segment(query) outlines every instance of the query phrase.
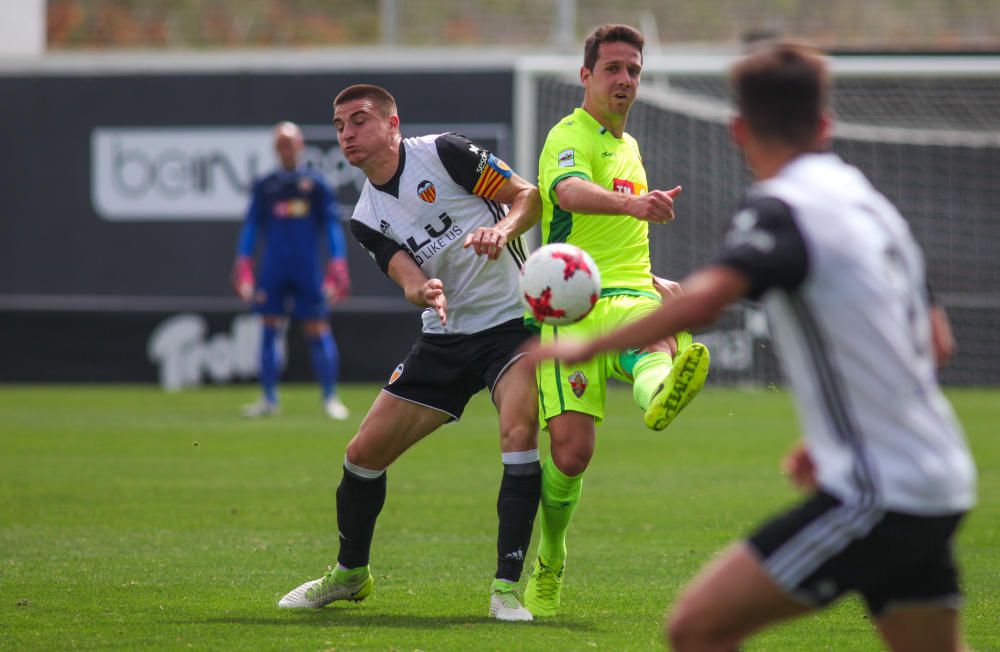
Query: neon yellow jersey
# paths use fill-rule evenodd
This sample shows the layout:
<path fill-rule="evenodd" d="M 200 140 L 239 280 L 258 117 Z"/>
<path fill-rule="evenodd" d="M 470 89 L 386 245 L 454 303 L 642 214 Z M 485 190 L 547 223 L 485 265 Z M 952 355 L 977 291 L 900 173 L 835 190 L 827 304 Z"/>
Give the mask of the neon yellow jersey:
<path fill-rule="evenodd" d="M 559 182 L 570 176 L 577 176 L 609 190 L 639 195 L 647 193 L 647 180 L 636 140 L 627 133 L 618 139 L 581 107 L 555 125 L 548 134 L 538 164 L 539 176 L 538 185 L 542 200 L 542 243 L 567 242 L 586 250 L 594 258 L 600 273 L 605 295 L 644 293 L 659 298 L 652 284 L 647 223 L 627 215 L 597 215 L 567 212 L 560 207 L 554 189 Z"/>

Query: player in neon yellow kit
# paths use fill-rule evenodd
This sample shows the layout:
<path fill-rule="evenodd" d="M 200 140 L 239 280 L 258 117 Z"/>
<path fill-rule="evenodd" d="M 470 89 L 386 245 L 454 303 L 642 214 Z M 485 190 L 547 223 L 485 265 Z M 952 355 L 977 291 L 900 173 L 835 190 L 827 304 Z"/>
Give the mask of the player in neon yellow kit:
<path fill-rule="evenodd" d="M 589 316 L 576 324 L 560 327 L 542 326 L 542 341 L 563 337 L 589 339 L 656 311 L 663 293 L 677 292 L 676 285 L 651 275 L 648 232 L 649 223 L 664 223 L 673 219 L 673 200 L 682 188 L 649 191 L 637 141 L 624 131 L 628 113 L 636 97 L 642 64 L 643 36 L 626 25 L 603 25 L 587 39 L 581 77 L 585 91 L 583 105 L 550 130 L 539 161 L 539 189 L 543 199 L 542 243 L 567 242 L 587 250 L 596 261 L 602 280 L 602 295 Z M 541 363 L 537 372 L 541 418 L 550 432 L 551 457 L 543 464 L 541 530 L 537 559 L 525 593 L 525 605 L 536 616 L 552 616 L 558 610 L 566 555 L 565 534 L 581 494 L 582 474 L 593 455 L 597 425 L 603 418 L 607 378 L 614 377 L 633 384 L 633 395 L 649 428 L 664 429 L 704 385 L 709 363 L 708 350 L 684 332 L 639 351 L 614 352 L 566 367 L 557 360 Z"/>

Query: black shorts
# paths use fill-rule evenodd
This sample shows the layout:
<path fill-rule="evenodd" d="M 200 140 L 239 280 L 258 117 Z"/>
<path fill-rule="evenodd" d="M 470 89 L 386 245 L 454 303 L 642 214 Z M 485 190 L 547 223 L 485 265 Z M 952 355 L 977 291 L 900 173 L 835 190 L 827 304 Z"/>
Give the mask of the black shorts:
<path fill-rule="evenodd" d="M 765 569 L 781 587 L 796 599 L 816 607 L 825 606 L 846 592 L 857 591 L 865 601 L 869 612 L 876 618 L 892 606 L 937 604 L 957 608 L 961 599 L 957 567 L 953 553 L 953 538 L 964 513 L 941 516 L 919 516 L 842 503 L 831 495 L 819 492 L 797 506 L 766 523 L 748 538 L 748 542 L 757 552 Z"/>
<path fill-rule="evenodd" d="M 523 319 L 515 319 L 473 334 L 423 334 L 414 345 L 402 364 L 397 366 L 383 390 L 395 396 L 448 413 L 452 421 L 459 419 L 471 397 L 486 386 L 492 394 L 495 384 L 510 365 L 519 357 L 517 350 L 532 334 L 524 328 Z"/>

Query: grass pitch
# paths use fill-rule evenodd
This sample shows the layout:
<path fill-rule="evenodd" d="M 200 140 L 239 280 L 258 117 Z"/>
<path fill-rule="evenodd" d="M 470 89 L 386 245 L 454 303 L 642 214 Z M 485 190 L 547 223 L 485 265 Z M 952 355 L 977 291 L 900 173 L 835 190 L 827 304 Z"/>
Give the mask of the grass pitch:
<path fill-rule="evenodd" d="M 683 584 L 715 551 L 797 497 L 778 474 L 778 459 L 798 435 L 789 396 L 783 392 L 709 389 L 664 433 L 647 432 L 626 391 L 614 388 L 569 541 L 570 554 L 560 616 L 521 625 L 488 620 L 488 588 L 495 565 L 496 497 L 501 473 L 495 415 L 485 395 L 477 396 L 460 424 L 446 427 L 416 446 L 389 470 L 389 496 L 376 530 L 372 562 L 376 592 L 367 602 L 306 612 L 277 610 L 279 596 L 334 562 L 337 543 L 334 494 L 346 444 L 378 389 L 373 386 L 347 386 L 342 392 L 354 415 L 345 425 L 322 418 L 315 389 L 307 386 L 283 387 L 283 415 L 253 423 L 238 419 L 238 406 L 256 396 L 251 386 L 167 394 L 151 387 L 0 387 L 0 649 L 515 650 L 658 650 L 663 613 Z M 958 541 L 967 597 L 964 619 L 965 636 L 975 650 L 1000 650 L 1000 442 L 994 434 L 1000 415 L 1000 393 L 986 390 L 956 390 L 949 394 L 968 432 L 980 471 L 980 505 L 967 521 Z M 848 599 L 832 610 L 784 626 L 751 640 L 746 650 L 876 650 L 880 645 L 856 600 Z"/>

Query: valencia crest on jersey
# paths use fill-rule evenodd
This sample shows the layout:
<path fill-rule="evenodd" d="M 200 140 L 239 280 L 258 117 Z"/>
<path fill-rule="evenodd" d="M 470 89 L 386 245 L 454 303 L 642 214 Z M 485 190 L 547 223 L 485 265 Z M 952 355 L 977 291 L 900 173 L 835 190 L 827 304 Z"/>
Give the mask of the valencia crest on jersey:
<path fill-rule="evenodd" d="M 428 180 L 423 180 L 418 184 L 417 191 L 418 196 L 424 201 L 433 204 L 436 198 L 436 189 L 434 183 Z"/>

